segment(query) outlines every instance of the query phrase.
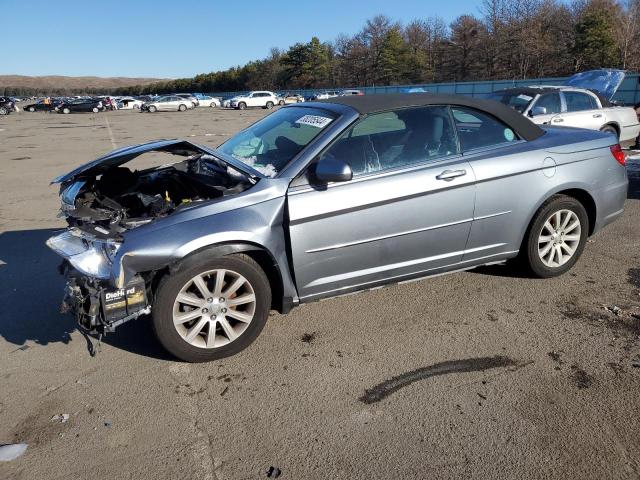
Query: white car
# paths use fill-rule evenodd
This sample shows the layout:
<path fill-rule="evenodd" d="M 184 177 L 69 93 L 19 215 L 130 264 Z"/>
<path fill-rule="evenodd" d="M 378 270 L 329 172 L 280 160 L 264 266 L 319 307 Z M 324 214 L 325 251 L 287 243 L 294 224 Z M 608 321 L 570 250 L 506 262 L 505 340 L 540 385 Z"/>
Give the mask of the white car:
<path fill-rule="evenodd" d="M 176 94 L 172 94 L 174 95 L 183 98 L 183 99 L 191 101 L 193 105 L 193 109 L 199 106 L 199 101 L 194 95 L 187 93 L 178 93 Z"/>
<path fill-rule="evenodd" d="M 342 91 L 333 90 L 329 90 L 331 91 L 324 91 L 319 93 L 314 96 L 314 100 L 325 100 L 331 98 L 337 97 L 342 95 Z"/>
<path fill-rule="evenodd" d="M 199 107 L 209 107 L 211 108 L 220 107 L 220 101 L 216 98 L 209 96 L 203 95 L 199 97 L 197 97 L 199 102 Z"/>
<path fill-rule="evenodd" d="M 245 95 L 232 98 L 230 102 L 230 107 L 242 110 L 249 107 L 259 107 L 269 109 L 273 108 L 274 106 L 278 104 L 278 98 L 273 92 L 267 91 L 253 91 Z"/>
<path fill-rule="evenodd" d="M 140 109 L 140 108 L 144 102 L 141 100 L 135 99 L 131 97 L 123 97 L 117 101 L 117 107 L 119 110 L 136 109 Z"/>
<path fill-rule="evenodd" d="M 153 113 L 157 111 L 185 111 L 188 109 L 193 109 L 194 105 L 189 99 L 185 99 L 176 95 L 165 95 L 167 96 L 162 96 L 155 99 L 151 102 L 146 103 L 141 106 L 141 110 Z"/>
<path fill-rule="evenodd" d="M 583 128 L 608 132 L 617 136 L 621 144 L 628 145 L 634 144 L 640 132 L 640 124 L 635 110 L 630 107 L 613 106 L 610 102 L 624 78 L 624 71 L 607 69 L 584 72 L 573 76 L 563 86 L 537 86 L 513 88 L 495 92 L 488 97 L 510 106 L 531 119 L 535 124 L 540 124 Z"/>

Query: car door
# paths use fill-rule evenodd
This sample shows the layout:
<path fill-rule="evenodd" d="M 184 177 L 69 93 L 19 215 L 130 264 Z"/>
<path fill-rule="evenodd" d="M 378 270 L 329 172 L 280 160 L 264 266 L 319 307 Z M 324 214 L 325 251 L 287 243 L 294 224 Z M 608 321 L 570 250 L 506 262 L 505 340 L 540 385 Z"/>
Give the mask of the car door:
<path fill-rule="evenodd" d="M 565 107 L 564 112 L 552 118 L 551 123 L 553 125 L 567 126 L 597 130 L 605 123 L 605 117 L 595 96 L 585 92 L 568 90 L 560 92 L 564 99 Z"/>
<path fill-rule="evenodd" d="M 562 102 L 559 92 L 550 92 L 538 96 L 534 102 L 528 107 L 527 114 L 537 124 L 549 124 L 554 116 L 562 113 Z M 537 113 L 541 111 L 545 113 Z"/>
<path fill-rule="evenodd" d="M 322 185 L 314 184 L 311 165 L 300 183 L 294 182 L 288 193 L 289 230 L 294 272 L 299 295 L 302 300 L 334 295 L 390 281 L 425 275 L 459 262 L 463 255 L 473 215 L 474 203 L 474 177 L 472 169 L 460 154 L 448 107 L 432 106 L 384 112 L 367 116 L 346 131 L 316 159 L 335 158 L 349 163 L 354 175 L 351 181 Z"/>
<path fill-rule="evenodd" d="M 451 107 L 458 134 L 463 156 L 469 163 L 474 172 L 476 183 L 473 221 L 463 259 L 465 265 L 498 261 L 518 253 L 523 233 L 523 225 L 529 217 L 531 205 L 535 204 L 543 193 L 539 187 L 547 188 L 545 183 L 540 181 L 542 175 L 541 170 L 548 155 L 544 150 L 532 150 L 526 141 L 519 138 L 512 128 L 487 113 L 465 107 Z"/>

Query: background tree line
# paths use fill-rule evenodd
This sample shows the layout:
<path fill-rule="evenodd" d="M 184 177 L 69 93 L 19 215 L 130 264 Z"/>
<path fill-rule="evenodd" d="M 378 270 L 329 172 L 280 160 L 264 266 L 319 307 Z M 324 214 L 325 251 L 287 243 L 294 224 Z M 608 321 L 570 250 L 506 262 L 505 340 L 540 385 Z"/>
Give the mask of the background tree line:
<path fill-rule="evenodd" d="M 442 82 L 563 76 L 579 71 L 602 67 L 621 68 L 635 71 L 640 70 L 640 0 L 575 0 L 569 4 L 556 0 L 482 0 L 478 14 L 462 14 L 448 25 L 439 16 L 416 19 L 405 25 L 381 15 L 373 17 L 353 36 L 341 35 L 332 41 L 324 42 L 314 36 L 308 43 L 297 43 L 285 51 L 273 47 L 268 57 L 225 70 L 197 75 L 193 77 L 118 89 L 111 93 L 130 94 L 181 92 L 217 92 L 262 89 L 277 90 L 357 86 L 375 86 Z"/>

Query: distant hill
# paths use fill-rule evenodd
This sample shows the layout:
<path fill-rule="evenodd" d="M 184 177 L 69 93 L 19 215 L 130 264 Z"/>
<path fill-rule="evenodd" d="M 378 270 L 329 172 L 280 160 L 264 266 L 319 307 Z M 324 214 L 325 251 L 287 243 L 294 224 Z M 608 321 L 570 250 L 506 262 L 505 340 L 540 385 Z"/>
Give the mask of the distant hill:
<path fill-rule="evenodd" d="M 64 90 L 78 92 L 85 90 L 88 91 L 95 91 L 100 90 L 109 91 L 117 88 L 126 87 L 137 85 L 143 85 L 166 80 L 158 78 L 103 77 L 84 76 L 82 77 L 58 76 L 33 76 L 11 75 L 0 75 L 0 90 L 9 88 L 35 90 L 45 92 L 55 92 Z"/>

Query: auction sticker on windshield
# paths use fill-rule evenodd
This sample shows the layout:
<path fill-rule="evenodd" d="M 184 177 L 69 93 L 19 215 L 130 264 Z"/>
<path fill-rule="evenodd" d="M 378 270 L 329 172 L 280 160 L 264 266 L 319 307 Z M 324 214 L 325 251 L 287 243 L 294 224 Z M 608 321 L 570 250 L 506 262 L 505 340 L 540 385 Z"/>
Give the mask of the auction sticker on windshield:
<path fill-rule="evenodd" d="M 331 122 L 332 118 L 322 116 L 314 115 L 310 115 L 308 114 L 303 116 L 294 123 L 307 125 L 319 128 L 323 128 Z"/>

